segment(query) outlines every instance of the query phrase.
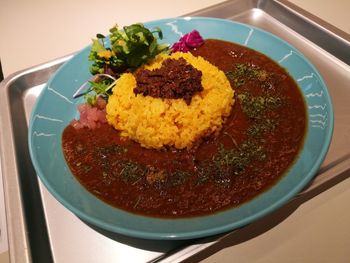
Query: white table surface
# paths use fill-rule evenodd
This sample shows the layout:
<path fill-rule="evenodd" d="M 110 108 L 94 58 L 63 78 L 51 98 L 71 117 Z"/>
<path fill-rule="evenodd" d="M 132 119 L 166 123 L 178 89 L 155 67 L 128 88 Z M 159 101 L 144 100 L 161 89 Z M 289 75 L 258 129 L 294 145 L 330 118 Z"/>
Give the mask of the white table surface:
<path fill-rule="evenodd" d="M 166 1 L 154 0 L 142 1 L 130 0 L 126 1 L 112 0 L 99 1 L 65 0 L 56 1 L 42 0 L 0 0 L 0 56 L 5 77 L 15 72 L 77 51 L 88 44 L 90 40 L 97 32 L 106 33 L 109 27 L 115 23 L 122 25 L 180 15 L 221 2 L 221 0 L 188 0 Z M 204 263 L 220 262 L 350 262 L 350 180 L 349 178 L 303 204 L 293 213 L 278 225 L 264 233 L 247 241 L 223 249 L 203 260 Z M 350 34 L 350 21 L 349 17 L 350 1 L 346 0 L 321 1 L 317 0 L 289 0 L 292 2 Z M 0 262 L 7 262 L 6 257 L 0 256 Z"/>

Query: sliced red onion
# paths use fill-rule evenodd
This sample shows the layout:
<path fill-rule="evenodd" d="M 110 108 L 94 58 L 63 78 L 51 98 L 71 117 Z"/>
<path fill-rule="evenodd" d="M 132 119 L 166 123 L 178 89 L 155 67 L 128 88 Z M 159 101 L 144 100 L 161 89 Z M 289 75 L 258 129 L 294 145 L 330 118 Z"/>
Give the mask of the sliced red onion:
<path fill-rule="evenodd" d="M 204 43 L 204 41 L 202 37 L 198 31 L 196 30 L 194 30 L 190 32 L 181 37 L 178 42 L 174 43 L 171 49 L 174 52 L 178 51 L 183 52 L 187 52 L 190 50 L 200 46 Z"/>

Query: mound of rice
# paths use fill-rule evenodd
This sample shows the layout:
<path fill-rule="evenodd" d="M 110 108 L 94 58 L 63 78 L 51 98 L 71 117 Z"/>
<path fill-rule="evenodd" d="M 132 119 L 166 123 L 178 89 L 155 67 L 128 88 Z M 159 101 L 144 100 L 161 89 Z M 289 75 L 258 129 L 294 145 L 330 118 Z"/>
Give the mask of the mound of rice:
<path fill-rule="evenodd" d="M 138 142 L 144 147 L 160 149 L 164 146 L 171 146 L 178 149 L 191 148 L 195 143 L 199 139 L 220 130 L 225 119 L 230 113 L 234 101 L 233 97 L 234 93 L 225 74 L 216 67 L 201 57 L 195 57 L 189 53 L 176 52 L 170 55 L 159 55 L 151 64 L 146 66 L 146 69 L 152 70 L 161 67 L 161 62 L 168 58 L 177 59 L 182 57 L 195 68 L 202 72 L 202 81 L 203 91 L 194 95 L 190 104 L 188 106 L 183 99 L 169 99 L 155 98 L 139 94 L 135 95 L 133 90 L 136 86 L 136 80 L 131 73 L 126 73 L 121 76 L 113 88 L 113 93 L 109 98 L 106 109 L 108 123 L 121 132 L 121 136 L 129 138 Z"/>

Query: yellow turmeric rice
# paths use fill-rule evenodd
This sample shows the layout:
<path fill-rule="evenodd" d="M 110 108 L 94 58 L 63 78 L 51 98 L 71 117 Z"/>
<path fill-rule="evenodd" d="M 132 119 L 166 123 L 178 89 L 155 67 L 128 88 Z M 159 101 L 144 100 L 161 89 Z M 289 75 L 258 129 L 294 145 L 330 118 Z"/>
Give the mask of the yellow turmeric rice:
<path fill-rule="evenodd" d="M 226 118 L 230 113 L 234 101 L 233 97 L 234 93 L 225 74 L 216 67 L 201 57 L 196 57 L 189 53 L 176 52 L 170 55 L 160 55 L 144 68 L 151 70 L 161 67 L 161 62 L 168 58 L 175 59 L 183 58 L 195 68 L 202 72 L 202 78 L 201 83 L 203 87 L 203 91 L 197 93 L 192 97 L 192 101 L 188 106 L 183 99 L 172 99 L 156 98 L 149 96 L 144 96 L 141 94 L 135 95 L 133 90 L 136 86 L 136 80 L 132 73 L 124 73 L 118 80 L 116 84 L 113 88 L 113 93 L 109 98 L 106 109 L 108 123 L 118 130 L 120 130 L 120 135 L 140 143 L 143 147 L 159 149 L 165 146 L 170 146 L 179 149 L 190 148 L 200 139 L 213 133 L 220 130 Z"/>

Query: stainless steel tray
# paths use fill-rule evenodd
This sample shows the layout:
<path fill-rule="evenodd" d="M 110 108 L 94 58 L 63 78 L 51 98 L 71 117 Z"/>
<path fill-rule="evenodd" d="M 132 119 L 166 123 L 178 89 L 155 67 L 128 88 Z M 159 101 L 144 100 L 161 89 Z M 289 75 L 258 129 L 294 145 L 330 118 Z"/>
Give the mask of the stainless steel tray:
<path fill-rule="evenodd" d="M 334 103 L 335 119 L 334 136 L 327 156 L 317 176 L 305 190 L 279 210 L 245 227 L 229 233 L 198 240 L 178 241 L 153 241 L 136 239 L 105 232 L 88 225 L 71 213 L 52 197 L 38 179 L 31 163 L 27 145 L 27 128 L 30 113 L 34 103 L 48 79 L 71 55 L 16 73 L 6 78 L 0 85 L 0 145 L 1 169 L 4 185 L 10 255 L 11 262 L 157 262 L 173 262 L 198 260 L 213 252 L 223 242 L 229 238 L 233 244 L 248 240 L 275 226 L 294 211 L 304 202 L 348 177 L 350 173 L 350 108 L 347 104 L 350 100 L 350 36 L 291 4 L 287 1 L 268 1 L 235 0 L 226 2 L 189 14 L 193 16 L 206 16 L 230 19 L 253 25 L 271 32 L 297 47 L 317 67 L 329 88 Z"/>

